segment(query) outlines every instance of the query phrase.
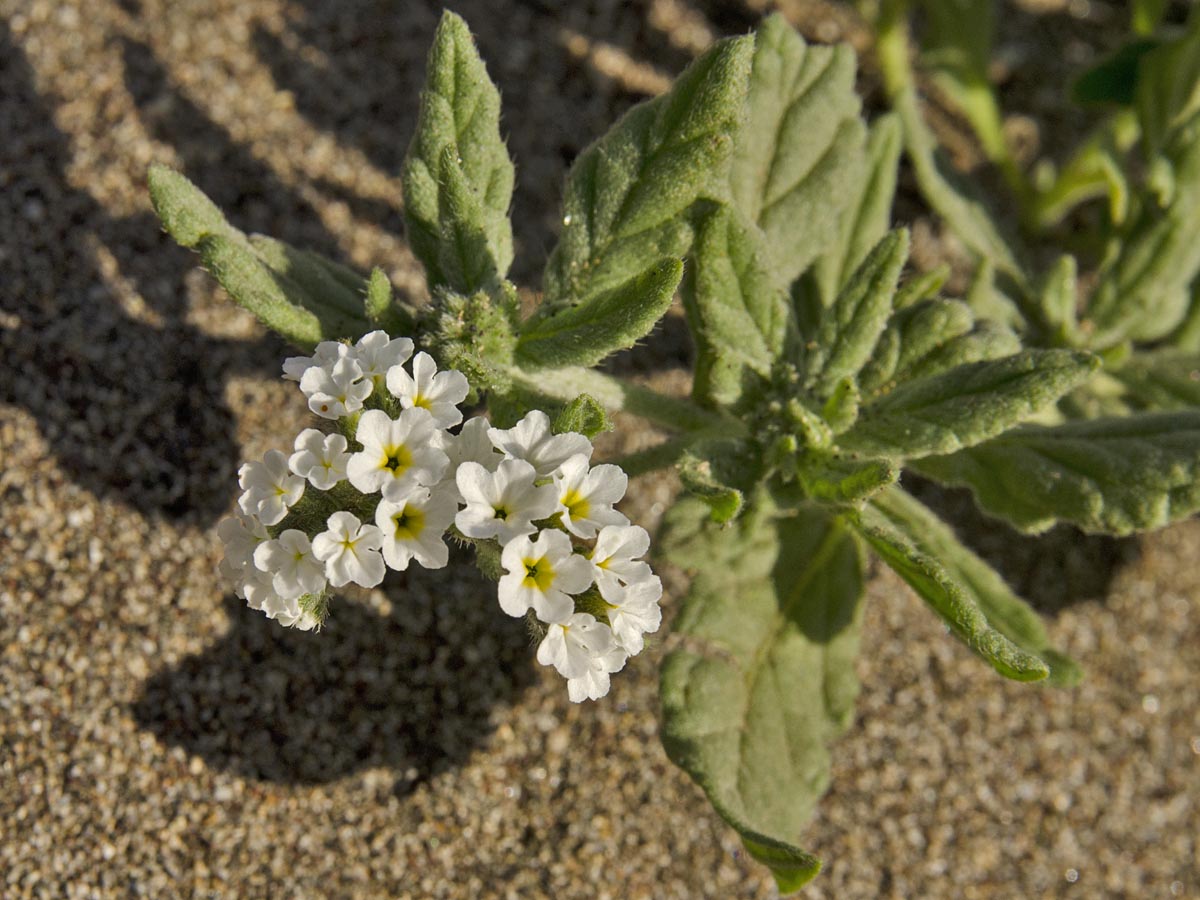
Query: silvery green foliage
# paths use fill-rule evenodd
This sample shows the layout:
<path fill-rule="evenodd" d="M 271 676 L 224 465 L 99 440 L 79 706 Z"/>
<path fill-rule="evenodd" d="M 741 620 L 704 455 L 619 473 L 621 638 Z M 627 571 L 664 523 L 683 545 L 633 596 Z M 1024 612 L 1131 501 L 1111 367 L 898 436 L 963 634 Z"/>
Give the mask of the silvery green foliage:
<path fill-rule="evenodd" d="M 999 117 L 995 96 L 985 76 L 991 49 L 992 0 L 901 0 L 887 5 L 877 22 L 880 56 L 891 100 L 903 126 L 905 145 L 924 196 L 979 260 L 980 273 L 970 299 L 975 309 L 1014 327 L 1026 347 L 1086 349 L 1104 359 L 1104 376 L 1063 397 L 1053 420 L 950 455 L 937 451 L 921 471 L 950 483 L 970 487 L 983 507 L 1025 531 L 1041 531 L 1063 520 L 1089 531 L 1122 534 L 1167 524 L 1200 510 L 1200 496 L 1190 488 L 1200 474 L 1200 440 L 1190 419 L 1200 395 L 1195 389 L 1200 335 L 1200 103 L 1200 10 L 1194 8 L 1186 24 L 1173 30 L 1161 25 L 1165 6 L 1153 3 L 1133 4 L 1130 42 L 1079 77 L 1072 94 L 1098 112 L 1098 122 L 1059 172 L 1045 162 L 1027 179 L 991 131 Z M 999 226 L 999 198 L 983 196 L 948 167 L 919 109 L 913 72 L 908 69 L 905 12 L 926 17 L 918 66 L 934 76 L 963 109 L 988 157 L 1006 172 L 1025 238 Z M 1095 202 L 1099 215 L 1071 220 L 1072 234 L 1064 222 L 1078 206 Z M 1051 262 L 1034 266 L 1031 239 L 1037 240 L 1041 258 L 1059 242 L 1060 251 Z M 1090 233 L 1079 234 L 1080 222 L 1095 222 Z M 990 107 L 991 125 L 975 114 Z"/>
<path fill-rule="evenodd" d="M 422 306 L 399 301 L 381 270 L 366 278 L 312 254 L 236 230 L 185 177 L 161 168 L 151 172 L 151 196 L 167 230 L 195 250 L 233 298 L 286 338 L 305 348 L 375 330 L 410 333 L 444 367 L 459 370 L 502 430 L 538 407 L 556 410 L 543 435 L 605 431 L 618 409 L 648 418 L 672 433 L 667 441 L 625 460 L 628 471 L 674 464 L 687 495 L 668 511 L 662 553 L 694 575 L 674 628 L 684 637 L 666 657 L 661 678 L 664 745 L 787 892 L 814 876 L 820 865 L 798 842 L 830 775 L 830 743 L 852 720 L 864 570 L 869 551 L 894 568 L 980 659 L 1011 679 L 1071 682 L 1079 669 L 1050 647 L 1038 618 L 995 572 L 898 483 L 905 466 L 951 482 L 973 483 L 985 507 L 1028 528 L 1063 519 L 1116 532 L 1162 524 L 1197 504 L 1192 413 L 1174 412 L 1054 426 L 1043 421 L 1081 402 L 1099 364 L 1084 336 L 1107 330 L 1124 341 L 1150 327 L 1136 316 L 1088 326 L 1075 313 L 1076 264 L 1069 256 L 1038 278 L 980 205 L 954 187 L 919 116 L 915 93 L 895 94 L 897 111 L 866 124 L 853 88 L 855 63 L 851 49 L 808 46 L 779 15 L 765 20 L 757 35 L 720 41 L 682 73 L 668 93 L 637 106 L 579 156 L 566 177 L 562 236 L 547 261 L 540 305 L 526 318 L 507 274 L 514 252 L 508 215 L 514 171 L 500 135 L 499 100 L 463 21 L 447 12 L 435 36 L 418 124 L 404 167 L 408 240 L 426 269 L 431 299 Z M 938 296 L 946 271 L 905 276 L 909 237 L 889 220 L 902 143 L 936 206 L 986 263 L 963 300 Z M 1160 297 L 1179 321 L 1162 350 L 1132 353 L 1110 374 L 1146 407 L 1190 405 L 1199 392 L 1179 368 L 1198 364 L 1200 333 L 1194 290 Z M 679 290 L 696 349 L 692 396 L 674 398 L 594 370 L 604 359 L 648 336 Z M 1191 96 L 1179 91 L 1155 116 L 1158 202 L 1180 204 L 1178 222 L 1192 211 Z M 1136 241 L 1172 247 L 1171 284 L 1187 287 L 1188 247 L 1137 222 L 1148 200 L 1129 199 L 1130 249 L 1117 242 L 1103 272 L 1116 284 L 1134 284 L 1147 273 Z M 943 54 L 943 70 L 978 83 L 981 38 L 963 58 Z M 499 579 L 503 560 L 477 548 L 480 568 Z M 1151 475 L 1135 461 L 1142 452 L 1162 463 Z M 605 620 L 603 602 L 575 612 Z M 996 461 L 1010 449 L 1022 463 Z"/>

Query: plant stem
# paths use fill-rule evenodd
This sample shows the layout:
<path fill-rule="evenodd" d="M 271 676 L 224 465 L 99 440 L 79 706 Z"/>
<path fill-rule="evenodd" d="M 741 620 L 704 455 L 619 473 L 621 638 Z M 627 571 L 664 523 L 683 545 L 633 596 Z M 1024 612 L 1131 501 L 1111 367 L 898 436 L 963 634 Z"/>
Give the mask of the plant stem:
<path fill-rule="evenodd" d="M 531 372 L 513 366 L 508 373 L 519 387 L 540 396 L 562 402 L 568 402 L 585 393 L 595 397 L 607 410 L 629 412 L 677 432 L 736 435 L 745 434 L 745 425 L 731 417 L 705 409 L 685 399 L 667 396 L 645 387 L 626 382 L 618 378 L 588 369 L 576 367 Z"/>
<path fill-rule="evenodd" d="M 668 467 L 676 463 L 692 444 L 694 439 L 688 435 L 669 439 L 647 448 L 629 454 L 614 460 L 631 478 L 642 474 Z"/>

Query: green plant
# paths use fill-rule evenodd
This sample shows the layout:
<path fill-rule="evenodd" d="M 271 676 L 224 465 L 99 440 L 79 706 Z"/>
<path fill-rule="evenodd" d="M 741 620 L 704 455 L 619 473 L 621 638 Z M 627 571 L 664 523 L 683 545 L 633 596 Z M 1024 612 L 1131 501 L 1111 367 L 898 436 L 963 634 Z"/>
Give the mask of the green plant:
<path fill-rule="evenodd" d="M 1060 418 L 1098 384 L 1100 358 L 1075 341 L 1040 341 L 1018 322 L 991 321 L 977 304 L 939 297 L 940 277 L 902 276 L 909 247 L 905 230 L 888 230 L 901 143 L 921 140 L 903 108 L 866 126 L 853 87 L 855 59 L 851 49 L 809 46 L 779 17 L 767 18 L 756 35 L 721 41 L 693 63 L 666 94 L 634 108 L 575 161 L 566 179 L 562 235 L 545 268 L 540 305 L 523 319 L 507 272 L 513 254 L 508 208 L 514 173 L 498 131 L 499 101 L 461 19 L 447 13 L 435 37 L 417 130 L 404 169 L 408 240 L 425 267 L 433 300 L 420 309 L 397 301 L 381 271 L 364 278 L 313 254 L 237 230 L 184 177 L 160 168 L 150 173 L 153 202 L 169 233 L 200 257 L 234 299 L 301 348 L 381 330 L 411 335 L 445 366 L 461 370 L 497 424 L 510 424 L 533 408 L 552 408 L 560 431 L 597 432 L 617 409 L 647 418 L 672 434 L 662 445 L 621 461 L 630 473 L 676 465 L 687 494 L 668 512 L 661 554 L 693 573 L 662 673 L 663 742 L 786 892 L 814 876 L 820 863 L 798 846 L 799 836 L 828 780 L 830 744 L 852 717 L 865 553 L 871 551 L 896 570 L 972 650 L 1007 678 L 1071 683 L 1078 667 L 1050 647 L 1038 617 L 928 509 L 898 484 L 904 467 L 958 482 L 957 461 L 1010 442 L 1035 455 L 1046 439 L 1073 442 L 1041 453 L 1049 461 L 1099 457 L 1123 483 L 1106 486 L 1097 522 L 1123 515 L 1129 527 L 1154 525 L 1186 511 L 1195 498 L 1173 479 L 1109 452 L 1114 441 L 1149 442 L 1190 477 L 1198 463 L 1194 431 L 1157 444 L 1141 414 L 1075 425 L 1018 427 L 1034 417 Z M 666 396 L 596 370 L 601 360 L 649 335 L 679 288 L 696 349 L 692 397 Z M 1051 494 L 1039 524 L 1060 519 L 1088 524 L 1070 493 Z M 498 547 L 476 542 L 482 570 L 499 577 Z M 1063 310 L 1070 272 L 1065 265 L 1045 292 Z M 584 595 L 575 608 L 604 615 L 595 598 Z M 995 269 L 1014 276 L 1025 271 L 1005 261 Z"/>

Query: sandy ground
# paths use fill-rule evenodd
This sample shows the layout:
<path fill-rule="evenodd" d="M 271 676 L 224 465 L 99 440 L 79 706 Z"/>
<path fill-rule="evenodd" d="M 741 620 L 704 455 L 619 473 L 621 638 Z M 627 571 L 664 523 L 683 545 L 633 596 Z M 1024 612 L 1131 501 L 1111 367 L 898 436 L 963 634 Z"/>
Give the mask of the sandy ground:
<path fill-rule="evenodd" d="M 157 228 L 142 185 L 151 161 L 182 167 L 244 226 L 325 251 L 361 268 L 384 264 L 401 290 L 420 296 L 420 273 L 400 239 L 398 167 L 411 129 L 426 48 L 439 11 L 435 4 L 363 0 L 0 1 L 0 866 L 3 897 L 772 897 L 774 889 L 690 782 L 665 759 L 656 734 L 656 649 L 635 660 L 603 703 L 572 707 L 558 676 L 538 669 L 520 628 L 498 614 L 490 590 L 465 564 L 345 597 L 320 636 L 284 632 L 224 593 L 215 580 L 215 521 L 234 505 L 234 467 L 302 427 L 303 403 L 277 375 L 283 347 L 231 304 Z M 971 658 L 890 574 L 870 580 L 857 722 L 838 746 L 833 785 L 805 839 L 828 866 L 805 896 L 848 898 L 1200 897 L 1200 607 L 1200 523 L 1186 523 L 1137 542 L 1098 541 L 1059 531 L 1042 544 L 1021 539 L 945 497 L 977 544 L 1048 614 L 1054 637 L 1090 670 L 1087 682 L 1068 692 L 1004 683 Z M 623 109 L 659 88 L 714 36 L 751 27 L 758 7 L 691 0 L 465 2 L 455 6 L 474 26 L 501 91 L 520 182 L 514 205 L 520 278 L 533 281 L 556 230 L 556 202 L 566 164 Z M 1041 3 L 1033 41 L 1082 32 L 1115 5 Z M 648 352 L 627 363 L 676 386 L 686 343 L 670 322 Z M 847 17 L 816 3 L 787 5 L 809 34 L 828 40 L 847 34 Z M 1059 61 L 1017 42 L 1002 55 L 1013 90 L 1038 83 L 1036 66 Z M 634 487 L 629 513 L 651 527 L 672 493 L 668 481 L 645 479 Z M 903 221 L 923 215 L 910 191 L 897 207 Z"/>

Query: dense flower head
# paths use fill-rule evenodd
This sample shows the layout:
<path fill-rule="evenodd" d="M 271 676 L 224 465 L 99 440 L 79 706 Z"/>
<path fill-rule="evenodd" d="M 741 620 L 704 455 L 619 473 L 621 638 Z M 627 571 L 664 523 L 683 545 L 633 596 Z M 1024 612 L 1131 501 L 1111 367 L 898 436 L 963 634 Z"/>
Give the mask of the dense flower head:
<path fill-rule="evenodd" d="M 460 407 L 471 389 L 462 373 L 441 369 L 409 339 L 374 331 L 354 343 L 325 341 L 309 355 L 286 359 L 283 377 L 298 383 L 311 411 L 323 420 L 322 428 L 305 428 L 295 439 L 290 457 L 276 450 L 240 468 L 238 512 L 217 527 L 226 551 L 219 571 L 248 605 L 284 625 L 303 630 L 318 629 L 326 613 L 330 589 L 355 584 L 368 589 L 381 584 L 388 569 L 404 571 L 414 563 L 433 570 L 447 565 L 450 536 L 500 560 L 497 594 L 501 613 L 526 618 L 541 637 L 536 658 L 565 677 L 571 702 L 606 696 L 611 678 L 660 626 L 662 584 L 642 558 L 649 550 L 649 535 L 615 508 L 626 492 L 628 477 L 617 465 L 590 463 L 593 448 L 586 435 L 554 431 L 548 414 L 534 409 L 509 428 L 496 428 L 482 415 L 464 421 Z"/>

